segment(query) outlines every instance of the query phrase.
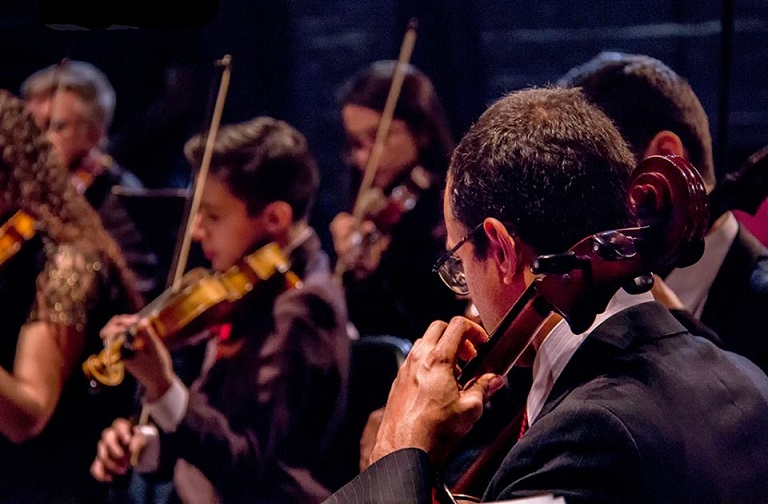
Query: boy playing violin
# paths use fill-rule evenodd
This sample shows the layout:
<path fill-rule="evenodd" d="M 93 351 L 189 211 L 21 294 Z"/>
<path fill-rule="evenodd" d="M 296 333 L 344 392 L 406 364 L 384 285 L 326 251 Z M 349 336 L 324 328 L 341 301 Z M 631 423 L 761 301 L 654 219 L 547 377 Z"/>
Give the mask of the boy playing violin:
<path fill-rule="evenodd" d="M 103 433 L 91 471 L 95 479 L 107 482 L 130 470 L 132 456 L 138 471 L 163 470 L 164 466 L 173 467 L 174 499 L 179 502 L 318 502 L 330 493 L 316 477 L 317 464 L 342 412 L 348 365 L 348 338 L 346 334 L 346 310 L 342 292 L 330 275 L 329 261 L 307 219 L 318 185 L 318 171 L 304 137 L 287 123 L 263 116 L 244 123 L 223 127 L 216 140 L 208 178 L 203 187 L 200 208 L 193 222 L 192 238 L 200 243 L 215 272 L 223 272 L 266 243 L 275 242 L 289 258 L 292 270 L 302 281 L 301 286 L 268 296 L 251 294 L 210 342 L 201 376 L 187 389 L 175 374 L 165 344 L 149 331 L 139 331 L 131 357 L 125 359 L 125 367 L 145 387 L 142 400 L 156 426 L 133 426 L 127 419 L 118 419 Z M 108 339 L 141 322 L 135 314 L 114 317 L 101 333 Z M 201 160 L 205 139 L 198 135 L 189 141 L 184 149 L 189 161 Z"/>

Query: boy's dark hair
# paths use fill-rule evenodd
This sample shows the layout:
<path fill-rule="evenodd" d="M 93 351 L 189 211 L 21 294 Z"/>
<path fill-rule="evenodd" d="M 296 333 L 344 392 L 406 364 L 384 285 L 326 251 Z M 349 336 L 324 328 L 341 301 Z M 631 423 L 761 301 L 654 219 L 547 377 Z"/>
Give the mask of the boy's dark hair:
<path fill-rule="evenodd" d="M 245 203 L 250 215 L 255 215 L 268 204 L 275 201 L 285 201 L 292 208 L 294 222 L 307 219 L 311 211 L 319 184 L 319 172 L 315 161 L 309 150 L 305 137 L 288 123 L 269 117 L 259 117 L 246 122 L 222 127 L 217 135 L 211 160 L 210 173 L 224 181 L 231 192 Z M 205 149 L 206 137 L 199 133 L 185 144 L 184 152 L 190 162 L 199 168 Z"/>
<path fill-rule="evenodd" d="M 470 229 L 487 217 L 494 217 L 509 226 L 509 231 L 539 254 L 563 252 L 585 237 L 600 231 L 624 227 L 633 224 L 627 196 L 627 184 L 634 160 L 623 139 L 606 115 L 588 102 L 577 89 L 543 88 L 514 92 L 497 101 L 473 124 L 455 149 L 448 175 L 452 215 Z M 476 232 L 474 241 L 477 255 L 484 258 L 487 247 L 486 235 Z"/>
<path fill-rule="evenodd" d="M 569 87 L 580 87 L 589 100 L 600 107 L 614 122 L 630 146 L 638 161 L 655 135 L 664 130 L 672 131 L 680 138 L 691 163 L 698 169 L 708 188 L 713 188 L 716 181 L 708 118 L 698 98 L 687 81 L 662 62 L 649 56 L 603 51 L 587 62 L 570 70 L 558 81 L 558 85 Z"/>

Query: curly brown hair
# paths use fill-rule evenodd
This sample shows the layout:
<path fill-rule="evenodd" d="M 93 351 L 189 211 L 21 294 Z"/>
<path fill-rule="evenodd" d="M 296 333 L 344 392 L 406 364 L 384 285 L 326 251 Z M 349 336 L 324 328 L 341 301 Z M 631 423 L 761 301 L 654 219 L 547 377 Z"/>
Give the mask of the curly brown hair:
<path fill-rule="evenodd" d="M 78 193 L 69 181 L 69 172 L 52 157 L 51 145 L 25 108 L 23 101 L 8 91 L 0 89 L 0 207 L 6 211 L 21 210 L 33 217 L 53 241 L 59 244 L 77 243 L 83 253 L 105 256 L 111 260 L 119 270 L 121 279 L 138 308 L 141 304 L 141 298 L 135 287 L 135 279 L 115 241 L 104 228 L 98 215 L 83 196 Z"/>

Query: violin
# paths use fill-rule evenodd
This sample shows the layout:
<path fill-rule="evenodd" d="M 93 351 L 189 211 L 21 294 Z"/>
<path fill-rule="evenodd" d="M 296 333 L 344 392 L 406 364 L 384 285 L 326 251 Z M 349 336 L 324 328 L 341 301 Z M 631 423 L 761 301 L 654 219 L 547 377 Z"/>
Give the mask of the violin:
<path fill-rule="evenodd" d="M 361 196 L 362 206 L 360 219 L 371 223 L 372 227 L 364 232 L 356 231 L 352 238 L 358 258 L 345 265 L 348 269 L 354 269 L 364 265 L 375 265 L 379 264 L 381 256 L 389 244 L 389 238 L 393 229 L 402 219 L 404 215 L 415 207 L 421 195 L 435 183 L 435 177 L 424 168 L 418 165 L 409 171 L 407 176 L 403 182 L 397 185 L 387 194 L 377 188 L 373 188 Z"/>
<path fill-rule="evenodd" d="M 107 168 L 111 162 L 111 158 L 108 155 L 94 152 L 89 152 L 81 161 L 78 167 L 71 172 L 70 181 L 74 186 L 76 190 L 79 194 L 85 194 L 94 182 Z"/>
<path fill-rule="evenodd" d="M 147 329 L 161 339 L 169 349 L 175 348 L 210 325 L 227 320 L 246 297 L 258 292 L 272 293 L 301 287 L 301 282 L 297 275 L 290 270 L 288 260 L 279 246 L 273 241 L 252 253 L 224 272 L 212 273 L 203 268 L 195 268 L 183 275 L 180 289 L 168 289 L 139 312 L 140 319 L 148 319 Z M 117 386 L 124 378 L 123 352 L 131 352 L 132 342 L 139 333 L 138 325 L 109 341 L 98 355 L 92 355 L 82 365 L 83 371 L 94 387 L 99 385 Z"/>
<path fill-rule="evenodd" d="M 371 221 L 375 225 L 377 233 L 388 234 L 400 221 L 404 215 L 415 207 L 422 193 L 434 186 L 434 176 L 427 171 L 423 166 L 417 165 L 409 171 L 408 175 L 403 182 L 397 185 L 386 195 L 379 189 L 371 189 L 361 197 L 363 201 L 362 219 Z"/>
<path fill-rule="evenodd" d="M 650 290 L 653 284 L 652 272 L 670 266 L 683 267 L 694 263 L 701 257 L 709 216 L 708 200 L 704 184 L 697 170 L 684 158 L 676 156 L 651 156 L 641 162 L 631 175 L 629 186 L 629 203 L 639 223 L 637 227 L 605 231 L 586 237 L 564 253 L 538 256 L 532 263 L 531 270 L 537 276 L 490 334 L 489 341 L 478 348 L 474 358 L 457 366 L 457 381 L 462 388 L 475 378 L 489 372 L 506 376 L 525 353 L 535 336 L 551 315 L 558 315 L 567 321 L 574 333 L 584 332 L 593 324 L 597 315 L 605 310 L 611 298 L 621 287 L 632 294 Z M 444 484 L 436 489 L 439 502 L 456 503 L 456 499 L 474 502 L 480 501 L 471 493 L 483 491 L 500 462 L 517 439 L 519 428 L 512 422 L 480 453 L 462 477 L 450 491 Z"/>
<path fill-rule="evenodd" d="M 37 225 L 35 219 L 23 211 L 19 210 L 6 221 L 0 228 L 0 266 L 12 258 L 21 248 L 23 244 L 33 238 L 37 231 Z"/>

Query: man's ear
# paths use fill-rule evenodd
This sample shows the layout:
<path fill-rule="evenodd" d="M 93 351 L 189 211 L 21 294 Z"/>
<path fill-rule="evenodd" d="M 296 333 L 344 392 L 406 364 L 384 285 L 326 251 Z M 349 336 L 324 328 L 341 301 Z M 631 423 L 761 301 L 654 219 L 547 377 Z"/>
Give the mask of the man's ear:
<path fill-rule="evenodd" d="M 521 264 L 519 252 L 517 248 L 517 242 L 502 223 L 496 219 L 492 218 L 487 218 L 484 223 L 483 228 L 489 242 L 489 258 L 496 262 L 500 271 L 502 272 L 502 280 L 505 285 L 511 285 L 515 276 L 519 271 Z"/>
<path fill-rule="evenodd" d="M 662 130 L 655 135 L 646 148 L 643 158 L 653 155 L 675 155 L 685 157 L 686 155 L 685 148 L 679 136 L 673 132 L 668 130 Z"/>
<path fill-rule="evenodd" d="M 293 212 L 291 207 L 286 201 L 272 201 L 263 210 L 261 214 L 267 232 L 271 235 L 278 235 L 287 231 L 290 227 L 293 221 Z"/>

